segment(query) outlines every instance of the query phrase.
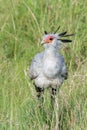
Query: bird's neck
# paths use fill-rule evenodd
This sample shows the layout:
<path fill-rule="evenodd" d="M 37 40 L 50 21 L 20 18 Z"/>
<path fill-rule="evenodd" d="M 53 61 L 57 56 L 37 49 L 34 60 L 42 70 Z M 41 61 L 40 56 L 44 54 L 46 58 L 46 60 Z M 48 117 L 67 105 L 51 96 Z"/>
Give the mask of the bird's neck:
<path fill-rule="evenodd" d="M 46 57 L 50 56 L 54 56 L 59 53 L 59 52 L 58 48 L 52 47 L 48 47 L 50 48 L 45 48 L 45 55 Z"/>

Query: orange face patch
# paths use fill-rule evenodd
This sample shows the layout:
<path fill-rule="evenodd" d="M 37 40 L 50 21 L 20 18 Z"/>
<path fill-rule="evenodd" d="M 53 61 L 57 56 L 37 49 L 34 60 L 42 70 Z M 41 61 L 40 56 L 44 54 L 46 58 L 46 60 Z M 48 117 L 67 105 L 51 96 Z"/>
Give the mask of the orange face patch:
<path fill-rule="evenodd" d="M 45 43 L 51 43 L 55 37 L 51 36 L 49 36 L 45 39 Z"/>

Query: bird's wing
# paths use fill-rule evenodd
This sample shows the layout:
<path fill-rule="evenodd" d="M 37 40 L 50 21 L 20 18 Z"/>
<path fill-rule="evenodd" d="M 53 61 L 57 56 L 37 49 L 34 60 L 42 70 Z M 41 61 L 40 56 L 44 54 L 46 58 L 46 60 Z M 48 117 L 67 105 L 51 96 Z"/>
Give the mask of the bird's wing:
<path fill-rule="evenodd" d="M 60 57 L 61 65 L 61 76 L 65 79 L 67 79 L 68 75 L 67 69 L 66 66 L 64 59 L 61 55 Z"/>
<path fill-rule="evenodd" d="M 30 79 L 32 80 L 38 77 L 41 72 L 42 68 L 42 63 L 43 65 L 42 61 L 43 63 L 43 56 L 44 52 L 40 52 L 42 53 L 38 53 L 34 58 L 32 61 L 29 71 Z"/>
<path fill-rule="evenodd" d="M 67 79 L 68 75 L 68 74 L 65 63 L 63 63 L 62 72 L 61 71 L 61 76 L 64 77 L 65 81 Z"/>

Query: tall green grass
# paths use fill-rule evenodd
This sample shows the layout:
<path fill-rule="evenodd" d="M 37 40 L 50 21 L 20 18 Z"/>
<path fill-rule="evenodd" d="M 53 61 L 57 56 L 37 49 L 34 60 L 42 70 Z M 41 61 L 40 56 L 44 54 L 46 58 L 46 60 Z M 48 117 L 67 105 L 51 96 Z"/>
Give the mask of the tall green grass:
<path fill-rule="evenodd" d="M 70 33 L 75 33 L 75 35 L 72 39 L 73 43 L 62 49 L 61 48 L 61 52 L 64 56 L 67 64 L 67 67 L 69 71 L 69 75 L 68 80 L 64 82 L 63 86 L 62 86 L 58 95 L 59 109 L 58 114 L 59 122 L 59 130 L 87 130 L 87 1 L 77 0 L 47 0 L 17 0 L 1 0 L 0 3 L 0 130 L 53 130 L 58 129 L 58 126 L 56 129 L 55 126 L 57 121 L 56 118 L 55 113 L 53 113 L 53 120 L 50 119 L 50 115 L 52 111 L 50 107 L 50 90 L 45 91 L 44 111 L 42 113 L 38 108 L 38 101 L 36 95 L 35 89 L 26 72 L 27 67 L 29 66 L 34 55 L 38 52 L 42 51 L 43 49 L 39 44 L 43 35 L 44 30 L 47 30 L 49 32 L 54 32 L 59 25 L 61 26 L 59 32 L 66 31 L 66 30 Z"/>

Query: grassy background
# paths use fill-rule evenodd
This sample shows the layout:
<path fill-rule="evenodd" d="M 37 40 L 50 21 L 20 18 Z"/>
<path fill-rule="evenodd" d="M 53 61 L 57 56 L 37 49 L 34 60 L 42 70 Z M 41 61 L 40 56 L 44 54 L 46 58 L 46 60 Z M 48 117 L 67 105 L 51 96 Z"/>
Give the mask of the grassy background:
<path fill-rule="evenodd" d="M 64 82 L 63 86 L 62 86 L 58 95 L 59 101 L 59 124 L 60 130 L 87 130 L 87 1 L 77 0 L 35 0 L 0 0 L 0 130 L 55 130 L 55 118 L 51 121 L 49 117 L 51 110 L 50 111 L 49 91 L 45 92 L 44 115 L 38 110 L 38 102 L 36 97 L 36 93 L 33 85 L 30 81 L 26 73 L 26 69 L 30 64 L 32 59 L 35 54 L 44 49 L 39 46 L 44 30 L 46 30 L 49 32 L 54 32 L 59 25 L 61 26 L 59 32 L 67 30 L 70 33 L 75 33 L 75 37 L 73 37 L 73 43 L 69 45 L 65 48 L 60 51 L 64 56 L 66 60 L 68 71 L 69 69 L 69 75 L 68 80 Z"/>

